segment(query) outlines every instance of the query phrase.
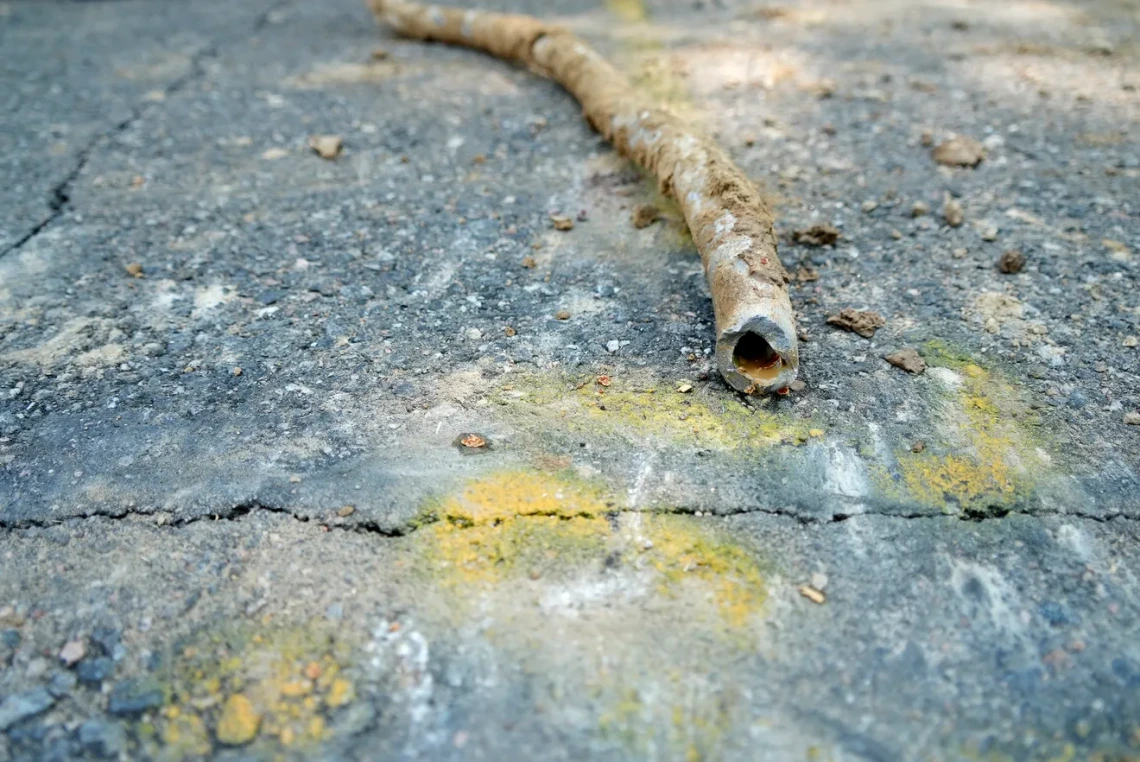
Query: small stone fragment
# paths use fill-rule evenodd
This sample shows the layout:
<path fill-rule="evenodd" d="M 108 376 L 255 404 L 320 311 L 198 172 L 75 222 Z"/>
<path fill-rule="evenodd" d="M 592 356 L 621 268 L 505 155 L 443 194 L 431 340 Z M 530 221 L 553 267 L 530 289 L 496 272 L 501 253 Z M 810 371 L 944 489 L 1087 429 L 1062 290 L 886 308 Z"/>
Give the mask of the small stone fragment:
<path fill-rule="evenodd" d="M 964 220 L 964 214 L 960 203 L 951 197 L 947 196 L 942 210 L 943 220 L 951 227 L 957 227 L 961 226 Z"/>
<path fill-rule="evenodd" d="M 69 667 L 74 665 L 85 657 L 87 651 L 85 642 L 81 639 L 76 639 L 66 643 L 59 653 L 59 658 L 62 663 Z"/>
<path fill-rule="evenodd" d="M 861 208 L 864 213 L 869 213 L 874 211 L 878 207 L 878 203 L 872 199 L 868 199 L 862 203 Z"/>
<path fill-rule="evenodd" d="M 126 272 L 134 278 L 144 278 L 145 274 L 140 263 L 130 263 L 125 266 Z"/>
<path fill-rule="evenodd" d="M 825 590 L 829 582 L 828 575 L 822 572 L 814 572 L 811 576 L 809 583 L 810 585 L 821 592 Z"/>
<path fill-rule="evenodd" d="M 684 394 L 691 392 L 693 388 L 692 384 L 685 382 L 681 382 L 677 387 L 677 392 Z"/>
<path fill-rule="evenodd" d="M 512 337 L 516 335 L 517 331 L 513 327 L 508 325 L 504 329 L 504 333 L 507 338 Z"/>
<path fill-rule="evenodd" d="M 996 240 L 999 232 L 997 228 L 992 226 L 984 229 L 981 235 L 982 240 L 989 242 L 992 242 Z"/>
<path fill-rule="evenodd" d="M 819 247 L 836 243 L 840 236 L 839 230 L 830 224 L 818 224 L 809 228 L 792 231 L 793 242 L 804 245 Z"/>
<path fill-rule="evenodd" d="M 487 442 L 485 438 L 478 434 L 472 433 L 461 435 L 459 441 L 462 446 L 469 448 L 480 448 L 486 446 Z"/>
<path fill-rule="evenodd" d="M 11 726 L 23 720 L 41 713 L 47 710 L 54 704 L 56 699 L 43 686 L 25 692 L 10 695 L 0 703 L 0 732 L 6 731 Z"/>
<path fill-rule="evenodd" d="M 929 210 L 929 205 L 921 201 L 917 201 L 912 205 L 911 212 L 911 216 L 916 218 L 928 214 Z"/>
<path fill-rule="evenodd" d="M 531 269 L 535 268 L 537 263 L 534 257 L 530 256 L 527 256 L 522 259 L 521 264 L 524 268 Z"/>
<path fill-rule="evenodd" d="M 821 429 L 810 429 L 808 433 L 809 437 L 816 438 L 820 438 L 824 436 L 825 432 Z"/>
<path fill-rule="evenodd" d="M 283 158 L 289 155 L 288 151 L 279 147 L 272 147 L 267 149 L 260 155 L 263 160 L 271 161 Z"/>
<path fill-rule="evenodd" d="M 1123 418 L 1123 423 L 1130 425 L 1136 425 L 1140 426 L 1140 412 L 1133 411 L 1125 414 Z"/>
<path fill-rule="evenodd" d="M 147 711 L 161 707 L 165 700 L 165 696 L 161 686 L 153 678 L 146 677 L 124 680 L 116 683 L 111 692 L 107 710 L 113 715 L 120 716 L 128 716 L 139 715 Z"/>
<path fill-rule="evenodd" d="M 921 453 L 926 449 L 926 443 L 922 440 L 917 440 L 912 444 L 911 448 L 911 452 L 916 454 Z"/>
<path fill-rule="evenodd" d="M 550 215 L 550 216 L 554 229 L 560 231 L 568 231 L 573 229 L 574 225 L 574 219 L 568 216 L 558 215 Z"/>
<path fill-rule="evenodd" d="M 1026 263 L 1026 257 L 1020 250 L 1012 249 L 1004 252 L 1000 257 L 998 261 L 998 268 L 1000 272 L 1007 274 L 1015 274 L 1021 272 Z"/>
<path fill-rule="evenodd" d="M 932 157 L 937 163 L 948 166 L 975 167 L 985 158 L 985 149 L 981 143 L 970 138 L 960 136 L 952 138 L 941 143 L 932 150 Z"/>
<path fill-rule="evenodd" d="M 341 152 L 343 145 L 342 137 L 335 135 L 314 135 L 309 138 L 308 145 L 322 158 L 328 160 L 332 160 L 338 157 Z"/>
<path fill-rule="evenodd" d="M 926 364 L 924 360 L 914 348 L 906 348 L 888 355 L 884 358 L 887 362 L 894 366 L 913 374 L 922 374 L 926 368 Z"/>
<path fill-rule="evenodd" d="M 817 604 L 822 605 L 826 600 L 825 594 L 821 591 L 809 585 L 803 585 L 799 587 L 799 594 Z"/>
<path fill-rule="evenodd" d="M 351 515 L 355 512 L 355 507 L 351 505 L 346 505 L 337 510 L 337 516 L 343 518 L 347 517 Z"/>
<path fill-rule="evenodd" d="M 571 313 L 567 310 L 559 310 L 555 315 L 556 320 L 565 321 L 570 319 Z"/>
<path fill-rule="evenodd" d="M 642 229 L 650 225 L 659 218 L 659 209 L 655 206 L 651 204 L 639 204 L 634 209 L 632 213 L 632 223 L 635 228 Z"/>
<path fill-rule="evenodd" d="M 232 376 L 238 377 L 243 374 L 243 369 L 238 366 L 234 366 L 231 370 Z"/>
<path fill-rule="evenodd" d="M 845 330 L 854 332 L 866 338 L 872 338 L 876 330 L 886 325 L 885 319 L 878 313 L 871 311 L 861 311 L 850 308 L 845 308 L 839 314 L 827 317 L 827 323 L 836 326 Z"/>
<path fill-rule="evenodd" d="M 1140 337 L 1131 335 L 1125 337 L 1122 341 L 1122 346 L 1129 348 L 1137 347 L 1140 343 Z"/>
<path fill-rule="evenodd" d="M 114 661 L 108 657 L 97 657 L 95 658 L 87 659 L 79 663 L 76 669 L 76 673 L 79 681 L 89 688 L 98 689 L 114 672 Z"/>
<path fill-rule="evenodd" d="M 90 754 L 97 758 L 108 759 L 118 759 L 126 747 L 127 739 L 125 729 L 119 724 L 96 719 L 90 719 L 83 723 L 78 729 L 78 739 L 83 748 Z"/>
<path fill-rule="evenodd" d="M 248 698 L 240 694 L 234 694 L 227 699 L 217 726 L 217 738 L 220 743 L 233 746 L 247 744 L 256 737 L 261 718 Z"/>

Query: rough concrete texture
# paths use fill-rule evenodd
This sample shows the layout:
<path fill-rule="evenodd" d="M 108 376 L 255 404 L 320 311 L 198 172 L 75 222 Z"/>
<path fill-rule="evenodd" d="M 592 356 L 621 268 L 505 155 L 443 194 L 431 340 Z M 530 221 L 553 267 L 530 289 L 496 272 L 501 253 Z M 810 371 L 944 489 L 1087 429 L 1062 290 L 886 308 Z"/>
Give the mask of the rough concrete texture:
<path fill-rule="evenodd" d="M 557 18 L 591 41 L 643 87 L 710 131 L 775 201 L 802 334 L 801 387 L 783 398 L 747 398 L 729 391 L 712 368 L 712 315 L 699 262 L 676 209 L 590 131 L 559 87 L 477 53 L 392 39 L 357 2 L 7 1 L 0 11 L 0 607 L 0 759 L 181 759 L 1126 760 L 1140 757 L 1140 431 L 1140 307 L 1140 52 L 1136 4 L 1117 0 L 700 2 L 503 2 L 497 7 Z M 826 324 L 844 308 L 877 312 L 886 322 L 868 338 Z M 340 135 L 344 151 L 327 161 L 307 146 L 310 135 Z M 914 347 L 928 367 L 913 375 L 882 358 Z M 935 162 L 934 149 L 956 135 L 955 154 L 968 168 Z M 649 202 L 662 209 L 659 221 L 638 230 L 632 210 Z M 1014 249 L 1026 258 L 1020 273 L 1001 273 L 997 261 Z M 840 237 L 823 236 L 792 233 L 830 224 Z M 468 432 L 489 442 L 479 449 L 456 444 Z M 574 219 L 572 230 L 555 230 L 551 214 Z"/>

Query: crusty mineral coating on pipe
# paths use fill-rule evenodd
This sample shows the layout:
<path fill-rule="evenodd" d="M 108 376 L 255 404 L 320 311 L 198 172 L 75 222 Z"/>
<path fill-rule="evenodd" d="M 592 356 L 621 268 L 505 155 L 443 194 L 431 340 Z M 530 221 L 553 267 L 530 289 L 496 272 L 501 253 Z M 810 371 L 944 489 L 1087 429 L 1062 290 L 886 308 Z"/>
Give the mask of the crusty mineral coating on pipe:
<path fill-rule="evenodd" d="M 675 115 L 644 97 L 608 62 L 569 31 L 526 16 L 427 6 L 402 0 L 366 0 L 374 13 L 405 37 L 466 45 L 525 65 L 558 82 L 580 101 L 586 119 L 619 150 L 656 175 L 662 191 L 677 200 L 701 255 L 714 306 L 717 334 L 716 360 L 728 384 L 741 391 L 763 393 L 785 389 L 796 378 L 799 346 L 786 285 L 788 277 L 778 258 L 772 215 L 756 188 L 717 145 Z"/>

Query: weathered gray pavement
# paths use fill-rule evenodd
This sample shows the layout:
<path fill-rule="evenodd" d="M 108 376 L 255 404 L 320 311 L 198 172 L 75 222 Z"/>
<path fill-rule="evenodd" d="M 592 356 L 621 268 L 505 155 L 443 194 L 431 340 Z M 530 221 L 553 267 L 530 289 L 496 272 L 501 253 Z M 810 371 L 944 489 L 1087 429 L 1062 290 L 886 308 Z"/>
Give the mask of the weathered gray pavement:
<path fill-rule="evenodd" d="M 907 1 L 498 3 L 566 22 L 658 96 L 711 130 L 776 203 L 801 331 L 803 388 L 781 399 L 744 399 L 721 383 L 710 363 L 712 316 L 699 263 L 676 212 L 637 171 L 613 155 L 557 86 L 477 53 L 392 39 L 355 0 L 6 1 L 0 10 L 0 761 L 40 759 L 869 760 L 1124 760 L 1140 758 L 1140 431 L 1140 292 L 1140 17 L 1126 0 Z M 974 169 L 939 166 L 930 151 L 955 134 L 979 140 L 986 156 Z M 825 323 L 846 307 L 878 311 L 887 321 L 869 340 Z M 842 233 L 829 247 L 795 243 L 791 232 L 827 222 Z M 913 346 L 929 367 L 912 376 L 882 358 Z M 306 142 L 317 134 L 341 136 L 343 153 L 325 161 Z M 629 219 L 637 204 L 657 203 L 663 219 L 640 230 Z M 999 273 L 998 257 L 1015 248 L 1027 257 L 1020 274 Z M 550 213 L 577 218 L 572 231 L 553 230 Z M 945 221 L 947 198 L 961 206 L 961 225 Z M 489 440 L 483 449 L 456 444 L 468 432 Z"/>

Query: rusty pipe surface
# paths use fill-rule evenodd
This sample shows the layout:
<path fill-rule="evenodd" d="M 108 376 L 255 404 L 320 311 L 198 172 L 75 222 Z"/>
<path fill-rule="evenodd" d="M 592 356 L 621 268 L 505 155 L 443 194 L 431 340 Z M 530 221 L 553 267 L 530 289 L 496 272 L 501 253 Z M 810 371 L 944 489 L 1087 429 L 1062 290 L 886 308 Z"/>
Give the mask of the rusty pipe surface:
<path fill-rule="evenodd" d="M 716 330 L 716 362 L 723 377 L 733 388 L 750 394 L 782 391 L 796 379 L 799 363 L 797 333 L 787 287 L 788 277 L 778 257 L 772 214 L 759 191 L 718 145 L 676 115 L 646 97 L 600 55 L 569 31 L 528 16 L 424 5 L 406 0 L 366 0 L 376 17 L 405 37 L 469 46 L 524 65 L 558 82 L 581 103 L 586 120 L 621 152 L 655 175 L 662 191 L 677 200 L 701 256 L 714 307 Z"/>

